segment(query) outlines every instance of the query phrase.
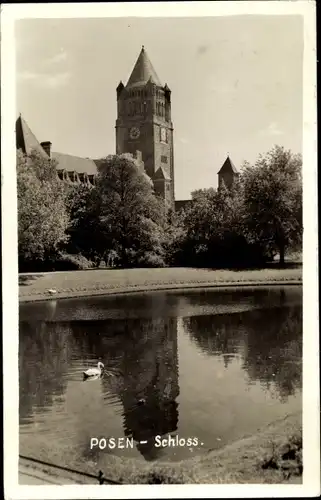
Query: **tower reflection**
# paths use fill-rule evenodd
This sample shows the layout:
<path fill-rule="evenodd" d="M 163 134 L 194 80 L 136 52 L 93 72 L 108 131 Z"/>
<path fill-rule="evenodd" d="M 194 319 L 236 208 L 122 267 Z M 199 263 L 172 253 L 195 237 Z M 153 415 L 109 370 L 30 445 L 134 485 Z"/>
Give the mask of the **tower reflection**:
<path fill-rule="evenodd" d="M 116 396 L 122 406 L 123 427 L 125 436 L 133 438 L 136 443 L 136 447 L 146 460 L 153 460 L 159 455 L 160 449 L 154 447 L 154 436 L 176 432 L 178 424 L 178 404 L 176 400 L 179 394 L 178 369 L 177 317 L 164 317 L 163 305 L 164 295 L 145 297 L 146 309 L 149 313 L 149 317 L 141 318 L 126 317 L 122 319 L 106 320 L 91 323 L 89 330 L 87 322 L 76 322 L 71 325 L 75 341 L 79 344 L 79 351 L 91 356 L 103 359 L 107 373 L 102 380 L 105 398 L 110 401 L 110 396 Z"/>
<path fill-rule="evenodd" d="M 126 359 L 127 365 L 132 367 L 125 373 L 123 390 L 120 395 L 124 409 L 123 420 L 125 435 L 133 438 L 137 443 L 137 448 L 146 460 L 153 460 L 158 456 L 159 450 L 154 447 L 154 436 L 163 435 L 176 431 L 178 423 L 178 405 L 175 399 L 179 396 L 178 373 L 177 327 L 177 320 L 172 318 L 154 320 L 152 324 L 153 332 L 153 342 L 143 356 L 149 361 L 145 364 L 133 359 L 130 352 Z"/>

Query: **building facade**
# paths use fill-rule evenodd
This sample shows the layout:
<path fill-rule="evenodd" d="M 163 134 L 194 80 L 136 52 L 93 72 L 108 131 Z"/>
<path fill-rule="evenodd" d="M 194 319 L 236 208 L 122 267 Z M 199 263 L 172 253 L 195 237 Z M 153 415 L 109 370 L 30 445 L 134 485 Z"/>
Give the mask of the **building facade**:
<path fill-rule="evenodd" d="M 128 153 L 132 155 L 152 180 L 155 192 L 165 200 L 165 207 L 178 211 L 188 207 L 192 200 L 181 200 L 175 201 L 174 168 L 174 149 L 173 126 L 171 115 L 171 91 L 167 84 L 162 84 L 143 46 L 126 85 L 120 82 L 116 90 L 117 99 L 116 138 L 116 154 Z M 36 151 L 45 158 L 53 158 L 57 163 L 57 175 L 62 181 L 74 184 L 84 183 L 94 187 L 100 160 L 90 159 L 53 151 L 51 141 L 39 142 L 22 116 L 20 115 L 16 123 L 16 146 L 26 154 Z M 240 174 L 228 156 L 218 173 L 219 189 L 224 183 L 229 190 Z"/>
<path fill-rule="evenodd" d="M 116 154 L 141 152 L 146 174 L 153 180 L 155 192 L 166 200 L 168 206 L 175 209 L 174 176 L 173 133 L 173 125 L 171 119 L 171 92 L 167 84 L 162 85 L 149 59 L 144 46 L 141 51 L 126 86 L 121 81 L 117 88 L 116 150 Z"/>

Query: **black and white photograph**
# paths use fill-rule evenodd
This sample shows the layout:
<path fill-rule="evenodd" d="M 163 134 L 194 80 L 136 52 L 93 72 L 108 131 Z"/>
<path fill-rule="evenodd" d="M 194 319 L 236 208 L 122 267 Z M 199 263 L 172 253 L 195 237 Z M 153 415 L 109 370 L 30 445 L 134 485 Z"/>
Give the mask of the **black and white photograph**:
<path fill-rule="evenodd" d="M 3 348 L 6 498 L 142 498 L 239 496 L 311 496 L 320 493 L 318 314 L 315 2 L 227 2 L 98 3 L 2 5 L 2 215 L 4 339 Z"/>

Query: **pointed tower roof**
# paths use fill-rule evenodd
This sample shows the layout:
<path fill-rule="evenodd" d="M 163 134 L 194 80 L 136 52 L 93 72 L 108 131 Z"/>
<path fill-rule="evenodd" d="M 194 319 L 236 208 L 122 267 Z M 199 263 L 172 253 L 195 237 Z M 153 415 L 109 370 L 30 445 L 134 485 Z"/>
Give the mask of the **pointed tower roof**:
<path fill-rule="evenodd" d="M 232 171 L 233 173 L 238 174 L 239 173 L 235 166 L 231 160 L 229 156 L 227 156 L 227 157 L 221 168 L 218 173 L 218 174 L 226 172 L 230 172 Z"/>
<path fill-rule="evenodd" d="M 150 61 L 144 46 L 142 48 L 133 70 L 131 74 L 127 83 L 126 88 L 129 88 L 145 84 L 149 81 L 151 81 L 157 85 L 161 86 L 161 83 Z"/>
<path fill-rule="evenodd" d="M 22 149 L 23 153 L 28 155 L 34 150 L 38 152 L 42 156 L 45 158 L 48 158 L 48 156 L 35 136 L 24 119 L 20 114 L 16 122 L 16 145 L 17 149 Z"/>

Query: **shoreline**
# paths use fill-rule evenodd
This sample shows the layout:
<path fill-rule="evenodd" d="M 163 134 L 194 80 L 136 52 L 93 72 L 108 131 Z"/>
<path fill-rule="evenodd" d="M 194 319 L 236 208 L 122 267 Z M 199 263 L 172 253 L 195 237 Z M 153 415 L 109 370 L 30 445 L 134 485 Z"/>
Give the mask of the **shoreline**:
<path fill-rule="evenodd" d="M 49 273 L 19 274 L 19 302 L 23 303 L 62 299 L 81 298 L 97 296 L 112 296 L 133 293 L 142 293 L 159 291 L 182 290 L 216 289 L 240 287 L 302 286 L 302 268 L 286 269 L 269 269 L 240 271 L 222 270 L 212 270 L 181 268 L 158 269 L 98 270 L 57 272 Z M 48 289 L 54 289 L 57 293 L 49 294 Z"/>
<path fill-rule="evenodd" d="M 243 437 L 217 450 L 209 450 L 203 454 L 176 462 L 161 461 L 147 462 L 140 459 L 128 458 L 111 455 L 106 456 L 106 461 L 98 466 L 79 459 L 75 459 L 71 450 L 65 457 L 65 462 L 71 468 L 80 471 L 78 473 L 60 471 L 53 467 L 36 464 L 19 457 L 19 484 L 26 484 L 49 484 L 98 484 L 97 480 L 83 476 L 81 472 L 98 476 L 98 469 L 102 470 L 106 478 L 124 484 L 257 484 L 302 484 L 302 412 L 296 412 L 255 431 L 252 435 Z M 44 455 L 37 458 L 56 464 L 60 462 L 53 449 L 51 458 Z"/>

